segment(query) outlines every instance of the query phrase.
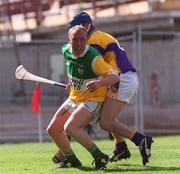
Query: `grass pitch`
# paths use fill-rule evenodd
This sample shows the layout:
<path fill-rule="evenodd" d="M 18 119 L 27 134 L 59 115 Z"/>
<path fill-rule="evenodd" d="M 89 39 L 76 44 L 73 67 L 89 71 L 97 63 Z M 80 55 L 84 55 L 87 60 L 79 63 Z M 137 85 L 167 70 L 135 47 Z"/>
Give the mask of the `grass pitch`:
<path fill-rule="evenodd" d="M 128 145 L 132 155 L 130 159 L 115 163 L 109 163 L 106 169 L 100 171 L 95 171 L 93 165 L 91 165 L 93 159 L 89 153 L 76 142 L 72 142 L 72 146 L 77 155 L 83 164 L 83 167 L 80 169 L 69 168 L 63 169 L 58 168 L 58 165 L 52 164 L 51 159 L 52 155 L 56 152 L 57 148 L 53 143 L 34 143 L 12 144 L 8 144 L 0 145 L 0 174 L 75 174 L 81 174 L 90 173 L 94 174 L 96 172 L 96 174 L 105 173 L 139 174 L 180 174 L 180 136 L 171 136 L 167 137 L 154 138 L 154 142 L 152 146 L 152 155 L 148 164 L 144 167 L 142 164 L 141 159 L 138 148 L 131 142 L 127 140 Z M 96 144 L 105 152 L 111 155 L 114 148 L 113 141 L 107 140 L 103 140 L 99 141 L 96 141 Z"/>

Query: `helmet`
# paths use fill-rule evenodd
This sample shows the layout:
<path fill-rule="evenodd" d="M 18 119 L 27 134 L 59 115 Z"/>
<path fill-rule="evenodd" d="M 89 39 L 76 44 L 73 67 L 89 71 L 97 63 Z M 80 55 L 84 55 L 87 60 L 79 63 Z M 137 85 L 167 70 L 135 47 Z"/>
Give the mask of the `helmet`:
<path fill-rule="evenodd" d="M 75 26 L 76 25 L 85 24 L 83 23 L 88 23 L 92 24 L 92 20 L 90 16 L 85 12 L 80 12 L 80 13 L 74 16 L 72 20 L 68 23 L 69 25 L 69 29 Z"/>

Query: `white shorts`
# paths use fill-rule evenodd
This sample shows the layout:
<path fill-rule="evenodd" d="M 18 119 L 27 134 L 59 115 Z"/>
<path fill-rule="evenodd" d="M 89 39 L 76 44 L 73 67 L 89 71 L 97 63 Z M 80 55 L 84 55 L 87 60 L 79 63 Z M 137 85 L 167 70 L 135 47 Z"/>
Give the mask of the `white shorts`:
<path fill-rule="evenodd" d="M 67 111 L 71 113 L 81 104 L 92 114 L 92 118 L 93 117 L 91 122 L 90 123 L 91 125 L 95 123 L 96 123 L 99 118 L 101 113 L 102 103 L 103 102 L 96 102 L 88 101 L 77 104 L 72 101 L 73 100 L 67 99 L 63 104 L 63 106 Z"/>
<path fill-rule="evenodd" d="M 128 72 L 121 74 L 120 75 L 120 81 L 114 85 L 113 86 L 114 89 L 112 90 L 113 89 L 108 90 L 107 96 L 112 98 L 115 99 L 125 102 L 129 104 L 133 104 L 135 100 L 135 98 L 137 94 L 139 86 L 139 82 L 138 77 L 136 72 L 134 72 L 128 71 Z"/>

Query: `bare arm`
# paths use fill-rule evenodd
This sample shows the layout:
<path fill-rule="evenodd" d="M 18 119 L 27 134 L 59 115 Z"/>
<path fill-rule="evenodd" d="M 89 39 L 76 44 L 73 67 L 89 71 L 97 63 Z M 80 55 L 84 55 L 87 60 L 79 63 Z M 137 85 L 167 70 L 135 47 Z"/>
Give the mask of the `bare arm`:
<path fill-rule="evenodd" d="M 108 74 L 100 79 L 99 80 L 95 80 L 87 83 L 86 86 L 86 87 L 89 91 L 93 91 L 102 86 L 106 86 L 111 85 L 119 81 L 119 76 L 117 74 L 111 73 L 113 74 Z"/>

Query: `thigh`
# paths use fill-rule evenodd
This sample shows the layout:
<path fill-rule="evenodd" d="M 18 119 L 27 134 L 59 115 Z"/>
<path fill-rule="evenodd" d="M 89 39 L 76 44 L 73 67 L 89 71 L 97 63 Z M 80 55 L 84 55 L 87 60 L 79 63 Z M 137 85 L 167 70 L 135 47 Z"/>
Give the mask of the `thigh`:
<path fill-rule="evenodd" d="M 64 130 L 64 125 L 66 121 L 67 121 L 71 114 L 72 110 L 71 111 L 70 106 L 71 106 L 68 100 L 66 100 L 59 108 L 54 115 L 48 127 L 54 128 L 62 131 Z"/>
<path fill-rule="evenodd" d="M 97 122 L 101 114 L 102 104 L 102 102 L 93 102 L 85 101 L 87 102 L 83 102 L 84 107 L 92 114 L 92 118 L 89 124 L 92 125 Z"/>
<path fill-rule="evenodd" d="M 92 119 L 92 113 L 89 111 L 87 109 L 83 104 L 80 104 L 74 111 L 69 118 L 66 123 L 65 127 L 70 126 L 81 128 L 83 128 L 87 125 L 89 124 L 89 123 Z"/>
<path fill-rule="evenodd" d="M 100 121 L 103 121 L 108 123 L 109 122 L 112 120 L 116 119 L 116 118 L 121 111 L 124 106 L 125 103 L 121 101 L 117 100 L 107 97 L 106 98 L 103 105 L 101 114 Z"/>

